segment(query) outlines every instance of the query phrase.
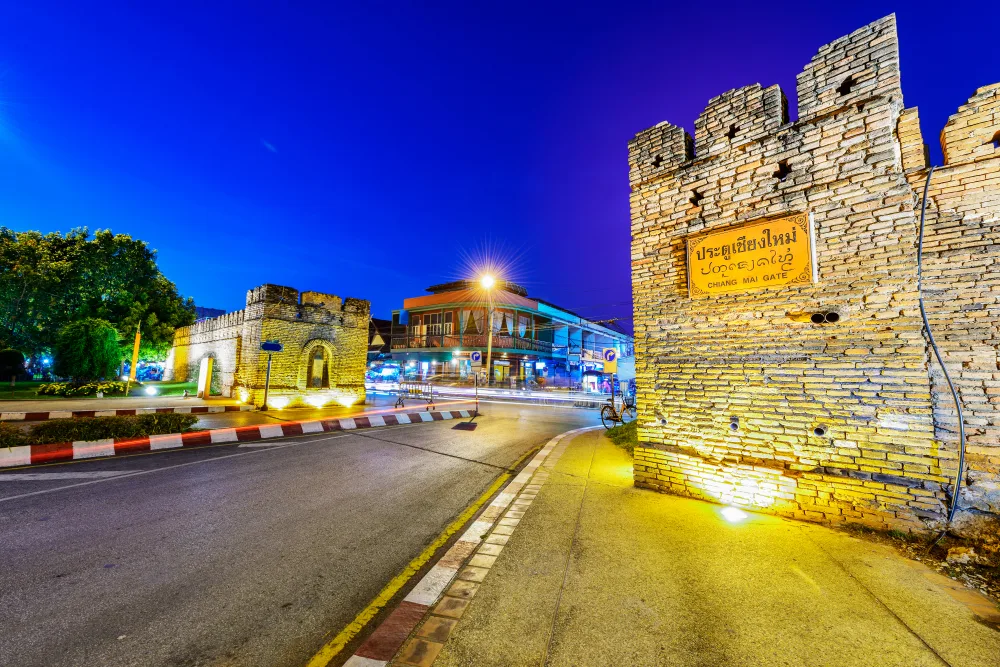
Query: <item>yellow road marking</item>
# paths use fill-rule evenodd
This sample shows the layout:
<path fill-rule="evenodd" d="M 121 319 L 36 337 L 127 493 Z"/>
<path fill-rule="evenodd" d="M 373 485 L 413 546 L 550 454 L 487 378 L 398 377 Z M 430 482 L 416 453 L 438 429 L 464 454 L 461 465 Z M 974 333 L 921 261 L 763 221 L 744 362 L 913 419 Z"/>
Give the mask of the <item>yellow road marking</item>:
<path fill-rule="evenodd" d="M 422 553 L 412 560 L 402 572 L 392 579 L 372 601 L 343 629 L 329 642 L 322 647 L 307 664 L 307 667 L 326 667 L 344 648 L 401 589 L 430 559 L 439 548 L 444 545 L 453 534 L 463 527 L 494 494 L 500 488 L 513 476 L 508 473 L 502 473 L 494 483 L 473 503 L 464 510 Z"/>

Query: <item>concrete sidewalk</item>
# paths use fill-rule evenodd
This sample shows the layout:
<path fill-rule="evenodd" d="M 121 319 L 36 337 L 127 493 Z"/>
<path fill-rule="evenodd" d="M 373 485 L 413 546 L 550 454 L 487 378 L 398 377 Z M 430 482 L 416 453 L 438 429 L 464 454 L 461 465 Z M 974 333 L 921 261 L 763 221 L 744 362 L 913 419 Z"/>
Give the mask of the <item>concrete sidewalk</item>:
<path fill-rule="evenodd" d="M 512 508 L 508 538 L 488 538 L 496 558 L 486 572 L 469 574 L 469 606 L 428 618 L 393 664 L 443 665 L 873 665 L 1000 666 L 1000 632 L 971 610 L 985 600 L 893 550 L 822 527 L 759 514 L 727 521 L 720 506 L 633 488 L 630 458 L 595 430 L 572 439 L 557 461 L 548 460 Z"/>

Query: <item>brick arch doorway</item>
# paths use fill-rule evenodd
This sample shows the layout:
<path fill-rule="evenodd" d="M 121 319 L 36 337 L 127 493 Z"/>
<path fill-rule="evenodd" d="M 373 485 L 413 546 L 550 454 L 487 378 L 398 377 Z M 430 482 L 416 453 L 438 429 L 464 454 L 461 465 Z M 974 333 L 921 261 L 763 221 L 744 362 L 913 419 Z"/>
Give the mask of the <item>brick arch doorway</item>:
<path fill-rule="evenodd" d="M 334 348 L 330 341 L 319 339 L 310 340 L 303 348 L 299 364 L 298 385 L 307 390 L 326 389 L 331 387 L 331 369 L 334 359 Z"/>
<path fill-rule="evenodd" d="M 208 353 L 201 358 L 196 366 L 197 394 L 197 398 L 209 398 L 222 395 L 222 374 L 220 366 L 216 357 L 213 353 Z"/>

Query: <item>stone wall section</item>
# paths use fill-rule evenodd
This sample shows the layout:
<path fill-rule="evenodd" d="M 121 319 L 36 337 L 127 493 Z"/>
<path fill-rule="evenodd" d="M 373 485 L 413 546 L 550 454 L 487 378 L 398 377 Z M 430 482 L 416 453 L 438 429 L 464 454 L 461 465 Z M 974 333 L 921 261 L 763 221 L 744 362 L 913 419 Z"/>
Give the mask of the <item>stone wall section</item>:
<path fill-rule="evenodd" d="M 955 445 L 941 440 L 934 414 L 943 415 L 923 335 L 916 288 L 918 208 L 913 182 L 927 165 L 917 112 L 903 107 L 894 16 L 889 16 L 821 48 L 797 79 L 799 120 L 789 124 L 785 97 L 777 87 L 748 86 L 714 98 L 696 122 L 694 143 L 683 129 L 664 122 L 637 135 L 629 144 L 632 226 L 632 267 L 639 395 L 639 438 L 634 471 L 637 486 L 748 505 L 789 516 L 831 523 L 858 522 L 881 528 L 898 527 L 922 530 L 938 525 L 945 511 L 957 457 Z M 803 211 L 812 213 L 819 278 L 817 284 L 691 300 L 687 295 L 685 238 L 696 233 Z M 808 314 L 835 311 L 842 317 L 838 324 L 811 324 Z M 977 349 L 983 364 L 990 345 L 996 374 L 996 348 L 983 329 Z M 953 127 L 980 127 L 977 119 L 962 118 Z M 944 226 L 929 249 L 945 241 Z M 982 301 L 992 287 L 984 283 Z"/>
<path fill-rule="evenodd" d="M 994 137 L 1000 130 L 1000 83 L 979 89 L 949 120 L 941 137 L 947 163 L 934 171 L 928 192 L 924 249 L 924 290 L 928 317 L 940 351 L 960 395 L 966 429 L 968 474 L 960 505 L 977 513 L 1000 515 L 1000 295 L 1000 147 L 994 145 Z M 931 371 L 936 437 L 950 448 L 958 444 L 958 422 L 952 396 L 939 366 L 934 362 Z M 919 206 L 927 176 L 926 168 L 907 173 Z"/>
<path fill-rule="evenodd" d="M 168 357 L 166 378 L 181 379 L 180 369 L 187 368 L 187 380 L 196 378 L 199 364 L 204 356 L 213 355 L 223 372 L 223 396 L 235 395 L 245 402 L 257 404 L 262 403 L 267 369 L 267 353 L 261 352 L 260 342 L 274 339 L 282 343 L 285 351 L 273 354 L 269 394 L 284 405 L 364 402 L 364 374 L 367 355 L 370 306 L 368 301 L 315 292 L 300 292 L 290 287 L 267 284 L 247 291 L 246 309 L 179 329 L 175 333 L 174 347 Z M 323 348 L 328 370 L 328 387 L 312 388 L 308 382 L 311 354 L 318 346 Z"/>
<path fill-rule="evenodd" d="M 237 311 L 214 318 L 201 321 L 175 331 L 174 344 L 167 357 L 164 379 L 168 381 L 197 380 L 201 360 L 206 357 L 213 357 L 215 366 L 214 373 L 218 375 L 218 386 L 213 388 L 226 397 L 231 397 L 236 378 L 236 371 L 241 348 L 241 337 L 244 321 L 244 311 Z"/>

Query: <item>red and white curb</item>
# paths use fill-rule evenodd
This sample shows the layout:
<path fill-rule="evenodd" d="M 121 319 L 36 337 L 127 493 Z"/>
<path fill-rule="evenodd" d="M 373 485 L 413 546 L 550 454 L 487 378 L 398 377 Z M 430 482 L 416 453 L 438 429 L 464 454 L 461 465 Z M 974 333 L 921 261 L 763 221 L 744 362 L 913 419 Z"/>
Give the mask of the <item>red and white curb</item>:
<path fill-rule="evenodd" d="M 544 445 L 514 479 L 510 481 L 455 543 L 423 577 L 402 601 L 345 663 L 343 667 L 384 667 L 395 655 L 399 664 L 424 664 L 428 659 L 433 660 L 443 645 L 443 640 L 467 605 L 537 493 L 548 472 L 539 470 L 543 465 L 547 468 L 553 466 L 566 447 L 557 448 L 566 439 L 599 426 L 571 430 L 556 436 Z M 427 620 L 422 628 L 433 625 L 428 637 L 414 636 L 410 641 L 405 642 L 426 616 Z"/>
<path fill-rule="evenodd" d="M 183 406 L 173 407 L 94 410 L 33 412 L 0 412 L 0 421 L 44 421 L 54 419 L 63 419 L 87 417 L 124 416 L 171 413 L 186 414 L 207 414 L 214 413 L 254 411 L 254 407 L 250 405 L 218 405 L 216 406 Z"/>
<path fill-rule="evenodd" d="M 44 464 L 99 457 L 108 457 L 139 452 L 239 442 L 251 442 L 260 440 L 334 431 L 343 431 L 463 418 L 471 417 L 469 410 L 378 414 L 345 418 L 332 418 L 309 421 L 227 428 L 150 436 L 132 439 L 111 439 L 0 448 L 0 468 Z"/>

